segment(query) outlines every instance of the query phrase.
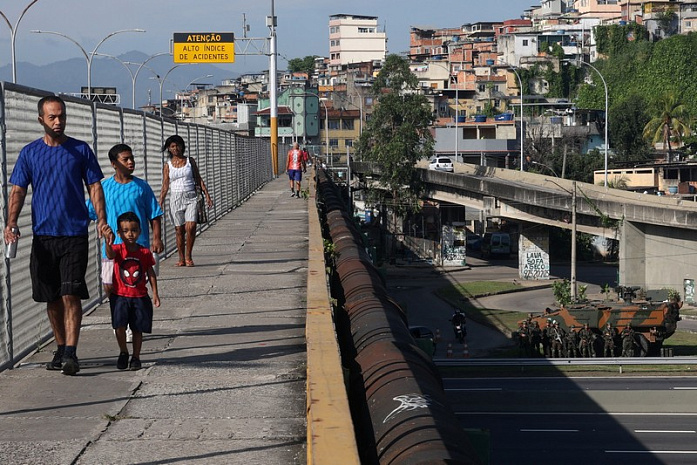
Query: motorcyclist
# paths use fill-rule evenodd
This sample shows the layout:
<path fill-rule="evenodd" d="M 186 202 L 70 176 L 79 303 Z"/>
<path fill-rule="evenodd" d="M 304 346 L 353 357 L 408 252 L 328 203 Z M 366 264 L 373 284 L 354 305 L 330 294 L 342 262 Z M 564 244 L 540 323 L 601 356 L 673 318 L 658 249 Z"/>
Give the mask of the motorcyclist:
<path fill-rule="evenodd" d="M 456 338 L 462 342 L 462 341 L 466 335 L 466 315 L 457 307 L 450 320 L 453 326 L 454 331 Z"/>

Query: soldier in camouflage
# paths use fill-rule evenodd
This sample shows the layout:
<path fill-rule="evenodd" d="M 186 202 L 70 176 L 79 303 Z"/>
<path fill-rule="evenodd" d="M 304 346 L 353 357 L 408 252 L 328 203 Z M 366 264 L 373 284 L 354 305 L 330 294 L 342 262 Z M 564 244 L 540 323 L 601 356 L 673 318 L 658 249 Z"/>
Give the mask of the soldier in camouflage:
<path fill-rule="evenodd" d="M 611 357 L 615 356 L 615 338 L 617 334 L 616 329 L 612 327 L 611 323 L 607 323 L 603 332 L 603 357 Z"/>
<path fill-rule="evenodd" d="M 631 327 L 629 323 L 627 324 L 621 333 L 622 345 L 622 357 L 632 357 L 634 354 L 634 350 L 635 342 L 634 338 L 635 332 Z"/>

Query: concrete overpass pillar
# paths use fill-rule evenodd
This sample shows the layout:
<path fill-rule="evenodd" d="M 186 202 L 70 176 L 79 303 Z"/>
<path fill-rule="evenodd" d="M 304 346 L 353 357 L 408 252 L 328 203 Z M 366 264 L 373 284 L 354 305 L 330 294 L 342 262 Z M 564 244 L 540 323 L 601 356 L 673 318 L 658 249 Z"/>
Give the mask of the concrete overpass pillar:
<path fill-rule="evenodd" d="M 527 223 L 521 230 L 519 240 L 519 275 L 522 280 L 548 280 L 550 276 L 549 241 L 549 228 L 541 225 L 535 225 Z"/>
<path fill-rule="evenodd" d="M 630 286 L 640 286 L 648 291 L 670 288 L 680 291 L 682 296 L 684 292 L 685 280 L 693 280 L 697 278 L 697 231 L 683 228 L 676 228 L 646 223 L 636 223 L 625 220 L 622 224 L 619 251 L 619 284 Z"/>
<path fill-rule="evenodd" d="M 640 229 L 639 225 L 633 223 L 629 221 L 622 221 L 619 251 L 619 285 L 638 286 L 645 288 L 647 284 L 646 273 L 646 237 L 645 232 Z"/>

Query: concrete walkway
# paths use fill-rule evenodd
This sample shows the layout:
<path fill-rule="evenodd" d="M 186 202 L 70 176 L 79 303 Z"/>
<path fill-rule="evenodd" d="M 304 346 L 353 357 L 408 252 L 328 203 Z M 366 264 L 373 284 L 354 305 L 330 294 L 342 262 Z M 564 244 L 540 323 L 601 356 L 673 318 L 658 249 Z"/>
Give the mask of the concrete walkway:
<path fill-rule="evenodd" d="M 291 198 L 286 177 L 282 177 L 270 183 L 241 206 L 211 226 L 197 239 L 194 249 L 195 268 L 174 267 L 174 259 L 165 260 L 160 267 L 159 283 L 162 306 L 155 310 L 154 332 L 144 340 L 141 371 L 118 371 L 115 366 L 118 348 L 111 330 L 108 303 L 84 318 L 78 353 L 82 369 L 74 378 L 44 369 L 44 363 L 52 358 L 53 344 L 25 360 L 20 367 L 0 373 L 0 464 L 25 464 L 280 464 L 306 463 L 305 390 L 305 308 L 307 269 L 307 200 Z"/>

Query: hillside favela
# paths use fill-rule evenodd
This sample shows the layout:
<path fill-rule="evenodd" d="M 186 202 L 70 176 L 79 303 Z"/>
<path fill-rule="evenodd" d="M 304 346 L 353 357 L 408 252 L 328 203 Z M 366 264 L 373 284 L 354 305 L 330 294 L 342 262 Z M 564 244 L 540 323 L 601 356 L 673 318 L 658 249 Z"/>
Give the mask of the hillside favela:
<path fill-rule="evenodd" d="M 301 7 L 271 3 L 263 34 L 251 34 L 246 13 L 240 31 L 188 30 L 169 11 L 156 21 L 173 21 L 168 52 L 97 53 L 103 42 L 119 33 L 146 33 L 145 29 L 117 29 L 98 42 L 91 54 L 57 24 L 30 32 L 70 48 L 79 58 L 34 67 L 16 60 L 14 35 L 27 36 L 21 22 L 45 6 L 38 0 L 29 0 L 17 19 L 0 10 L 9 36 L 12 79 L 0 82 L 0 150 L 2 154 L 4 259 L 0 272 L 0 456 L 1 464 L 542 465 L 610 464 L 681 465 L 697 461 L 697 0 L 537 0 L 521 11 L 471 1 L 423 3 L 420 8 L 448 9 L 449 24 L 430 24 L 426 13 L 397 11 L 383 17 L 349 4 L 328 11 L 321 24 L 304 23 L 312 52 L 294 52 L 291 38 L 277 36 L 277 28 Z M 259 71 L 238 73 L 246 59 L 264 64 Z M 472 20 L 484 10 L 506 13 L 495 20 Z M 311 39 L 314 30 L 327 31 L 316 44 Z M 409 16 L 408 30 L 393 26 Z M 207 0 L 195 16 L 209 15 Z"/>

